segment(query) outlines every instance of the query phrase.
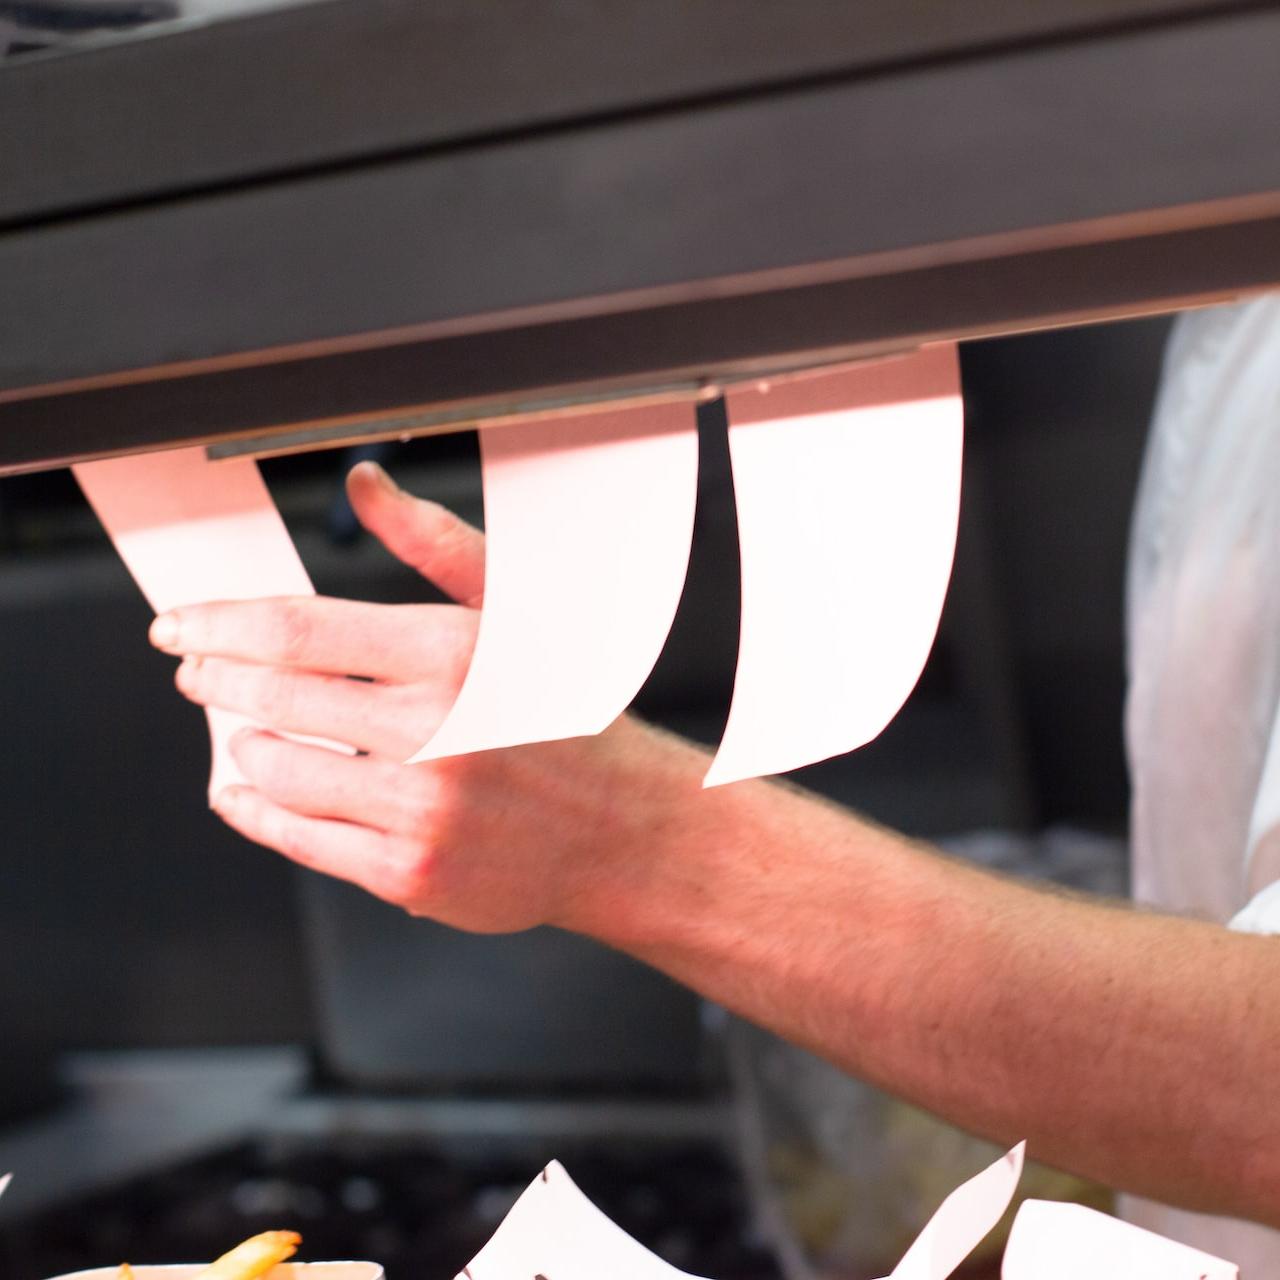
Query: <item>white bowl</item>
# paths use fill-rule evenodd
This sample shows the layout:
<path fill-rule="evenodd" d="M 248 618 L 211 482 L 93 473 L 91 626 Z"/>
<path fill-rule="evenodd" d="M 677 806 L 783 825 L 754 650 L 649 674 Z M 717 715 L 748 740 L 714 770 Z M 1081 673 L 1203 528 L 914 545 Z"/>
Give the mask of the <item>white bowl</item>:
<path fill-rule="evenodd" d="M 348 1262 L 280 1263 L 264 1276 L 262 1280 L 384 1280 L 384 1269 L 373 1262 Z M 135 1280 L 189 1280 L 200 1272 L 207 1264 L 179 1264 L 175 1265 L 135 1265 L 131 1267 Z M 117 1280 L 119 1269 L 117 1265 L 107 1267 L 84 1270 L 53 1278 L 53 1280 Z"/>

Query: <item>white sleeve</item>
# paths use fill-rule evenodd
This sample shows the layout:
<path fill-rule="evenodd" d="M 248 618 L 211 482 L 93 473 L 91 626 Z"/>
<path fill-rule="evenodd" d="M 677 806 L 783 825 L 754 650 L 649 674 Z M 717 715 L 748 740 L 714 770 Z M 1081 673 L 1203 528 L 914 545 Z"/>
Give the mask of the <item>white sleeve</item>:
<path fill-rule="evenodd" d="M 1280 935 L 1280 880 L 1261 890 L 1229 923 L 1229 928 L 1235 931 L 1265 935 Z"/>
<path fill-rule="evenodd" d="M 1265 836 L 1280 830 L 1280 709 L 1278 709 L 1271 730 L 1249 824 L 1244 872 L 1247 884 L 1253 867 L 1255 855 Z M 1255 895 L 1230 921 L 1229 927 L 1237 931 L 1261 934 L 1280 934 L 1280 879 L 1268 885 Z"/>

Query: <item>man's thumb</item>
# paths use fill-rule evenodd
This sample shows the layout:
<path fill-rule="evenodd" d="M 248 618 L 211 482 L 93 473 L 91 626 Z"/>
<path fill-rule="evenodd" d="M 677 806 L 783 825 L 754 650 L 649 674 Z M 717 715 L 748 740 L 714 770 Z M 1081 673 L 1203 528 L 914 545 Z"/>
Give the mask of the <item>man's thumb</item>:
<path fill-rule="evenodd" d="M 483 594 L 485 554 L 483 534 L 437 503 L 417 498 L 400 489 L 377 463 L 365 460 L 354 467 L 347 477 L 347 492 L 358 519 L 390 552 L 461 604 L 479 608 Z"/>

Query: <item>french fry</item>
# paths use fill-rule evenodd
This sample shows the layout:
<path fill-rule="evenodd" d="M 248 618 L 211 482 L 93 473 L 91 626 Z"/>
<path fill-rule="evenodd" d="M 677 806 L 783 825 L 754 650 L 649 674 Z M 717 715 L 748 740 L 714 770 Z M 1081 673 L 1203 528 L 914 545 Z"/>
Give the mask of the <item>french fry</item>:
<path fill-rule="evenodd" d="M 270 1231 L 250 1238 L 219 1258 L 199 1273 L 194 1280 L 257 1280 L 277 1264 L 293 1256 L 302 1238 L 294 1231 Z"/>
<path fill-rule="evenodd" d="M 117 1276 L 117 1280 L 134 1280 L 132 1269 L 128 1263 L 122 1263 Z"/>

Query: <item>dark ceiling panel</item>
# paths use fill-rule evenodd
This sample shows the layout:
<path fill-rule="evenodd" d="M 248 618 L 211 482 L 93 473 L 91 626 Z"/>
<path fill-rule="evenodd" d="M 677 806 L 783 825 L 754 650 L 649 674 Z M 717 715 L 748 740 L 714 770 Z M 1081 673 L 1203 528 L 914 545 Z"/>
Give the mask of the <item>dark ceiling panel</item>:
<path fill-rule="evenodd" d="M 1212 222 L 1246 198 L 1280 203 L 1280 154 L 1273 125 L 1280 113 L 1280 10 L 1079 43 L 544 135 L 0 235 L 0 391 L 215 359 L 262 359 L 264 351 L 328 343 L 341 347 L 447 336 L 871 274 L 936 265 L 1160 229 L 1154 213 Z"/>
<path fill-rule="evenodd" d="M 290 173 L 606 115 L 621 114 L 990 48 L 1241 8 L 1238 0 L 772 0 L 324 0 L 47 57 L 27 57 L 0 68 L 0 224 Z"/>

